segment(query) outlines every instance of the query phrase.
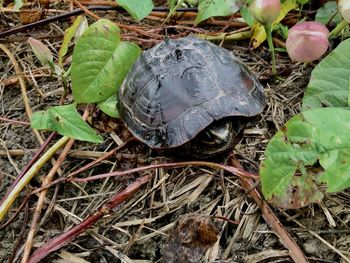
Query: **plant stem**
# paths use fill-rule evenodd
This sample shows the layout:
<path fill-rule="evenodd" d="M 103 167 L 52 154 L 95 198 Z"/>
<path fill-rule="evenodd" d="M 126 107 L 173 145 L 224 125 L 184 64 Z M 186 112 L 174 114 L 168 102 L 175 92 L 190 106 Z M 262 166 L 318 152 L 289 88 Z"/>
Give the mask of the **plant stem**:
<path fill-rule="evenodd" d="M 185 161 L 183 162 L 168 163 L 158 164 L 154 164 L 122 171 L 116 171 L 109 173 L 101 174 L 88 177 L 80 178 L 69 178 L 65 181 L 78 182 L 87 182 L 101 179 L 109 177 L 122 176 L 137 172 L 158 168 L 171 168 L 187 166 L 202 166 L 209 167 L 215 169 L 221 169 L 231 173 L 237 176 L 251 179 L 255 180 L 259 180 L 258 175 L 234 167 L 206 161 Z"/>
<path fill-rule="evenodd" d="M 272 36 L 272 26 L 270 25 L 264 25 L 267 37 L 268 44 L 269 46 L 269 50 L 271 55 L 272 65 L 272 72 L 275 76 L 276 72 L 276 68 L 275 55 L 273 43 Z"/>
<path fill-rule="evenodd" d="M 12 190 L 7 197 L 3 202 L 0 207 L 0 222 L 6 214 L 6 213 L 21 191 L 38 171 L 62 146 L 66 144 L 66 143 L 69 139 L 69 137 L 63 137 L 58 141 L 44 153 L 42 157 L 35 163 L 21 179 Z"/>
<path fill-rule="evenodd" d="M 15 187 L 20 180 L 35 163 L 40 156 L 51 141 L 56 134 L 54 131 L 42 145 L 41 145 L 40 149 L 39 149 L 31 160 L 25 167 L 17 177 L 16 175 L 16 178 L 8 189 L 6 193 L 0 201 L 0 205 L 2 205 L 4 201 L 5 201 L 7 197 Z"/>
<path fill-rule="evenodd" d="M 163 25 L 171 18 L 179 7 L 183 4 L 184 0 L 178 0 L 177 4 L 173 7 L 175 8 L 171 8 L 167 16 L 164 20 L 162 24 Z"/>
<path fill-rule="evenodd" d="M 141 186 L 145 184 L 150 180 L 151 176 L 146 176 L 139 178 L 128 186 L 122 191 L 117 193 L 111 197 L 108 201 L 104 203 L 102 207 L 95 212 L 91 214 L 81 222 L 60 235 L 49 240 L 40 246 L 33 254 L 27 263 L 37 263 L 43 259 L 47 256 L 52 252 L 57 250 L 67 244 L 80 234 L 82 233 L 95 224 L 98 220 L 112 212 L 113 209 L 126 200 L 130 198 L 139 190 Z"/>
<path fill-rule="evenodd" d="M 210 41 L 219 40 L 239 40 L 249 38 L 251 37 L 251 32 L 249 31 L 242 31 L 244 32 L 232 33 L 233 34 L 225 33 L 221 33 L 217 35 L 216 35 L 196 34 L 197 37 Z"/>
<path fill-rule="evenodd" d="M 348 22 L 344 20 L 336 26 L 330 33 L 328 38 L 331 39 L 333 39 L 337 37 L 341 32 L 348 24 Z"/>

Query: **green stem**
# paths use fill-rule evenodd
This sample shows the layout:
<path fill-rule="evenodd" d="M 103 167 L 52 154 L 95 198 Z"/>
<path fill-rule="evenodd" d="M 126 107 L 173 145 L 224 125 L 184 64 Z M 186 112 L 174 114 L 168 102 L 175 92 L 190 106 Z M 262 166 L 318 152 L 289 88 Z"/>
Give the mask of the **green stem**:
<path fill-rule="evenodd" d="M 273 43 L 272 38 L 272 26 L 270 25 L 264 25 L 267 37 L 268 44 L 269 46 L 269 50 L 271 55 L 272 65 L 272 72 L 275 76 L 276 72 L 276 68 L 275 55 Z"/>
<path fill-rule="evenodd" d="M 63 146 L 66 144 L 69 139 L 69 137 L 62 137 L 62 138 L 49 148 L 47 152 L 45 152 L 41 158 L 35 163 L 21 179 L 12 190 L 2 204 L 1 203 L 0 210 L 0 222 L 6 214 L 6 213 L 19 194 L 22 189 L 27 185 L 32 178 L 45 163 Z"/>
<path fill-rule="evenodd" d="M 177 9 L 178 8 L 183 4 L 184 0 L 178 0 L 177 4 L 173 7 L 175 8 L 170 9 L 170 10 L 167 17 L 165 19 L 162 24 L 166 23 L 169 19 L 173 16 Z"/>
<path fill-rule="evenodd" d="M 344 20 L 336 26 L 330 33 L 328 38 L 331 39 L 333 39 L 340 35 L 341 31 L 348 25 L 348 22 Z"/>

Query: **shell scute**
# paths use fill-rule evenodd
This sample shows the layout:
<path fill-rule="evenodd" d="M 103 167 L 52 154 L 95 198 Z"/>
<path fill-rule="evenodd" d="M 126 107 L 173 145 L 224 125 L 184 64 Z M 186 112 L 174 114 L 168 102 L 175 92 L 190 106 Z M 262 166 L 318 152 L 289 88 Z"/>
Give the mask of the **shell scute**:
<path fill-rule="evenodd" d="M 130 131 L 138 138 L 152 148 L 173 148 L 187 143 L 214 121 L 227 117 L 241 116 L 250 117 L 261 113 L 265 105 L 264 92 L 262 86 L 250 70 L 229 51 L 204 40 L 190 36 L 184 38 L 173 40 L 168 39 L 143 53 L 134 65 L 120 88 L 118 98 L 118 108 L 121 116 Z"/>

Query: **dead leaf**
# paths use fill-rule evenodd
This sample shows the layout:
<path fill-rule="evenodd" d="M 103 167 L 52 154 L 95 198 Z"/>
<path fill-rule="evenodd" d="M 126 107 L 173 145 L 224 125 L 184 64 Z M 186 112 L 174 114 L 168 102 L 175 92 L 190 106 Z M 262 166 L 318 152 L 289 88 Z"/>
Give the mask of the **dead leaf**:
<path fill-rule="evenodd" d="M 209 248 L 214 245 L 218 238 L 219 229 L 210 216 L 195 214 L 188 214 L 180 217 L 176 223 L 173 230 L 168 239 L 168 242 L 163 253 L 163 263 L 194 263 L 199 262 Z"/>
<path fill-rule="evenodd" d="M 40 20 L 44 18 L 45 16 L 45 14 L 44 9 L 40 8 L 32 8 L 34 9 L 21 10 L 20 13 L 19 17 L 22 24 L 27 24 L 35 22 Z"/>

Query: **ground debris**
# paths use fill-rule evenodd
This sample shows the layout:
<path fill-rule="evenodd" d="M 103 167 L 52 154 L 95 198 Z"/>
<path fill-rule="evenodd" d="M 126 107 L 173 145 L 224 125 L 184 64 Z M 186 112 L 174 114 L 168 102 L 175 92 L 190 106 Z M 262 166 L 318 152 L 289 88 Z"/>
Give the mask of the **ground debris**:
<path fill-rule="evenodd" d="M 180 217 L 176 223 L 172 233 L 169 236 L 167 245 L 164 250 L 163 255 L 163 263 L 174 263 L 178 262 L 187 263 L 192 263 L 199 262 L 209 248 L 214 245 L 217 240 L 217 236 L 219 232 L 218 224 L 214 222 L 212 218 L 206 215 L 192 214 L 187 214 Z"/>

